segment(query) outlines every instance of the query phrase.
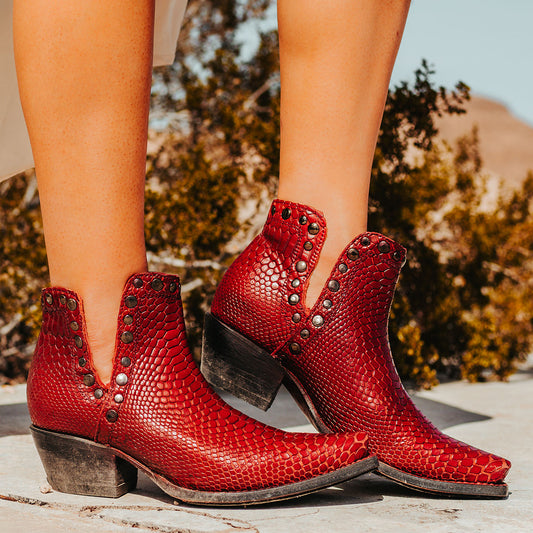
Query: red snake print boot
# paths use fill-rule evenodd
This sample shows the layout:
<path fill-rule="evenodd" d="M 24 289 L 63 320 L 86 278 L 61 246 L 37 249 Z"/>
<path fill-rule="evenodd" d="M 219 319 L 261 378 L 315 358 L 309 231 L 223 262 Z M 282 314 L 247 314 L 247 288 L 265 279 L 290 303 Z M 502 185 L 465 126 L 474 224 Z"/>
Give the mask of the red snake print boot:
<path fill-rule="evenodd" d="M 363 233 L 350 242 L 340 256 L 316 304 L 309 311 L 304 304 L 309 278 L 316 264 L 326 236 L 326 222 L 321 213 L 307 206 L 276 200 L 273 204 L 263 231 L 247 248 L 225 274 L 215 296 L 211 314 L 206 317 L 202 369 L 208 381 L 264 409 L 269 407 L 282 380 L 320 432 L 363 431 L 368 434 L 370 451 L 379 457 L 379 473 L 409 487 L 437 493 L 482 497 L 506 497 L 508 488 L 502 481 L 510 467 L 510 462 L 445 436 L 419 412 L 402 386 L 391 355 L 388 339 L 388 316 L 395 287 L 405 256 L 405 249 L 390 239 L 376 233 Z"/>
<path fill-rule="evenodd" d="M 42 294 L 43 324 L 28 381 L 28 402 L 33 425 L 31 429 L 51 486 L 58 491 L 89 495 L 117 497 L 136 486 L 137 469 L 141 469 L 168 494 L 184 502 L 212 505 L 246 504 L 277 500 L 304 494 L 351 478 L 377 467 L 376 457 L 366 457 L 366 435 L 360 432 L 331 435 L 287 433 L 260 423 L 233 409 L 217 396 L 203 378 L 192 358 L 187 344 L 177 277 L 163 274 L 145 273 L 133 276 L 126 282 L 119 313 L 113 375 L 109 386 L 100 382 L 93 366 L 87 340 L 82 302 L 74 292 L 60 288 L 45 289 Z"/>

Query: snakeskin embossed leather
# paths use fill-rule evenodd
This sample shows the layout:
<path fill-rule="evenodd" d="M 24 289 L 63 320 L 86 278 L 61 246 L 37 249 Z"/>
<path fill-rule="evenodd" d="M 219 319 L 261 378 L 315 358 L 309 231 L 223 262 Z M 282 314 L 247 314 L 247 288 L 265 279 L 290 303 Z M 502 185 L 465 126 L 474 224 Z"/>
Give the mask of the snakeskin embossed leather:
<path fill-rule="evenodd" d="M 243 491 L 273 487 L 304 480 L 351 464 L 367 455 L 365 434 L 324 435 L 289 433 L 264 425 L 233 409 L 217 396 L 203 378 L 191 356 L 186 340 L 178 278 L 170 275 L 145 273 L 132 276 L 126 283 L 120 308 L 113 376 L 109 385 L 101 383 L 92 365 L 86 334 L 82 303 L 75 293 L 61 288 L 45 289 L 42 294 L 43 324 L 28 381 L 28 400 L 32 422 L 39 428 L 86 438 L 122 451 L 156 473 L 180 487 L 205 491 Z"/>
<path fill-rule="evenodd" d="M 281 363 L 316 412 L 315 421 L 321 429 L 332 431 L 363 431 L 368 434 L 370 451 L 377 454 L 380 461 L 403 472 L 428 479 L 479 484 L 502 482 L 511 464 L 504 459 L 455 440 L 443 434 L 422 415 L 403 388 L 395 367 L 388 342 L 388 316 L 399 273 L 405 258 L 405 248 L 379 233 L 363 233 L 350 242 L 340 256 L 318 300 L 310 311 L 305 305 L 306 288 L 326 236 L 326 223 L 321 213 L 303 205 L 277 200 L 273 204 L 263 231 L 236 260 L 225 275 L 214 298 L 212 312 L 215 317 L 262 347 Z"/>

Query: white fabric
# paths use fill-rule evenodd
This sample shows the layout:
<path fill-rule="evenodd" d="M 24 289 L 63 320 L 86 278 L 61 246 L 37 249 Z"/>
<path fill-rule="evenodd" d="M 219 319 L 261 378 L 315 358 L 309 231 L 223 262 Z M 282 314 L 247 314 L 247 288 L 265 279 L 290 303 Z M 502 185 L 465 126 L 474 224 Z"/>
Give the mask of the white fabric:
<path fill-rule="evenodd" d="M 0 0 L 0 181 L 34 166 L 30 144 L 20 102 L 16 77 L 13 47 L 12 18 L 12 8 L 13 0 Z M 154 66 L 169 64 L 173 63 L 178 36 L 186 6 L 188 0 L 156 0 L 154 44 Z"/>
<path fill-rule="evenodd" d="M 156 0 L 155 7 L 154 55 L 154 66 L 169 65 L 173 63 L 175 55 L 177 42 L 181 26 L 187 3 L 187 0 Z"/>

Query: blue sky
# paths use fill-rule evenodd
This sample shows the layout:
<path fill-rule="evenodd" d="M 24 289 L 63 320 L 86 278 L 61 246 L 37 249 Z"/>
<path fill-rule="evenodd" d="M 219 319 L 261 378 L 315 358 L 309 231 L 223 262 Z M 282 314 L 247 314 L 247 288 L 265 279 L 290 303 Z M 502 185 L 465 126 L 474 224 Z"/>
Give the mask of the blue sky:
<path fill-rule="evenodd" d="M 401 80 L 412 79 L 412 73 L 420 64 L 422 58 L 426 58 L 436 69 L 435 81 L 440 85 L 452 87 L 458 79 L 468 84 L 474 94 L 483 95 L 501 101 L 516 115 L 533 126 L 533 0 L 413 0 L 402 42 L 393 74 L 392 84 Z"/>

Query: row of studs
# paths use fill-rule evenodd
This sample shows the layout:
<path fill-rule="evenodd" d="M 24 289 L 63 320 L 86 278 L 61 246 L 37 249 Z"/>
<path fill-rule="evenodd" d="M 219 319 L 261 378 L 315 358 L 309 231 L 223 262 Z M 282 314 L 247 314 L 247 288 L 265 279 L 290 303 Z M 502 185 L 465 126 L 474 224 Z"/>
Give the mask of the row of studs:
<path fill-rule="evenodd" d="M 80 328 L 79 324 L 75 319 L 69 323 L 69 327 L 74 334 L 72 338 L 75 345 L 78 350 L 83 349 L 83 338 L 77 333 Z M 73 298 L 68 298 L 62 294 L 58 298 L 59 304 L 67 307 L 72 312 L 76 311 L 78 306 L 77 301 Z M 83 383 L 91 387 L 94 383 L 94 377 L 90 374 L 85 374 L 83 378 Z M 83 353 L 78 359 L 79 366 L 83 368 L 88 363 Z M 52 305 L 54 300 L 52 295 L 49 293 L 45 293 L 45 300 L 47 304 Z M 77 353 L 74 351 L 72 356 L 76 357 Z"/>
<path fill-rule="evenodd" d="M 128 309 L 134 309 L 138 304 L 138 300 L 136 296 L 132 295 L 127 295 L 124 300 L 125 304 Z M 128 375 L 123 372 L 116 375 L 115 382 L 117 386 L 124 387 L 128 382 Z M 163 281 L 158 278 L 154 278 L 150 283 L 150 287 L 157 292 L 163 291 L 164 286 Z M 126 330 L 120 335 L 121 342 L 125 344 L 130 344 L 134 339 L 131 331 Z M 106 419 L 110 422 L 115 422 L 118 418 L 118 411 L 111 409 L 106 412 Z M 134 318 L 132 314 L 128 313 L 123 318 L 123 323 L 127 326 L 133 324 Z M 121 357 L 121 364 L 126 370 L 131 364 L 131 360 L 128 356 Z M 133 286 L 138 289 L 142 288 L 144 284 L 143 280 L 139 278 L 134 278 L 133 282 Z M 124 395 L 120 392 L 115 394 L 114 399 L 115 403 L 119 404 L 124 401 Z M 174 293 L 178 287 L 177 283 L 171 282 L 168 287 L 169 292 Z"/>
<path fill-rule="evenodd" d="M 311 222 L 307 228 L 308 234 L 313 236 L 318 234 L 320 230 L 319 224 L 315 222 Z M 301 273 L 305 272 L 308 267 L 307 262 L 303 260 L 296 261 L 295 268 L 296 272 Z M 288 301 L 290 305 L 297 305 L 300 301 L 300 295 L 296 292 L 289 294 Z M 281 213 L 282 218 L 286 220 L 290 218 L 292 214 L 291 208 L 284 208 Z M 291 288 L 298 289 L 302 283 L 299 278 L 294 278 L 291 282 Z M 299 224 L 303 226 L 308 223 L 308 217 L 303 213 L 298 219 Z M 305 240 L 303 247 L 306 251 L 311 251 L 313 247 L 313 243 L 309 240 Z M 298 323 L 301 319 L 301 314 L 297 312 L 292 315 L 293 322 Z M 276 211 L 275 206 L 272 206 L 271 212 L 273 215 Z"/>
<path fill-rule="evenodd" d="M 308 227 L 308 231 L 311 235 L 315 235 L 320 231 L 320 226 L 315 222 L 311 222 Z M 292 214 L 291 208 L 284 208 L 281 213 L 282 219 L 286 220 L 290 218 Z M 298 221 L 301 225 L 305 225 L 308 221 L 308 217 L 303 213 L 298 219 Z M 271 209 L 271 213 L 273 216 L 276 212 L 276 207 L 273 205 Z M 303 247 L 307 250 L 312 249 L 312 243 L 308 243 L 309 248 Z"/>
<path fill-rule="evenodd" d="M 311 325 L 318 329 L 324 325 L 324 317 L 320 314 L 315 314 L 311 319 Z M 327 283 L 328 290 L 332 293 L 338 292 L 340 288 L 340 283 L 336 279 L 332 279 Z M 299 354 L 301 351 L 301 344 L 295 341 L 290 343 L 289 350 L 294 354 Z M 323 299 L 322 305 L 326 311 L 333 307 L 332 297 Z M 300 332 L 300 337 L 304 340 L 308 339 L 311 333 L 308 328 L 303 328 Z M 346 272 L 348 268 L 343 262 L 339 267 L 339 271 Z M 297 323 L 301 320 L 301 316 L 298 313 L 295 321 L 295 314 L 292 318 L 293 322 Z M 346 268 L 341 269 L 342 265 Z"/>
<path fill-rule="evenodd" d="M 69 310 L 74 311 L 77 309 L 77 301 L 73 298 L 68 298 L 62 294 L 58 298 L 60 304 L 67 306 Z M 49 305 L 53 305 L 54 301 L 53 295 L 50 293 L 46 293 L 44 298 L 46 303 Z"/>
<path fill-rule="evenodd" d="M 77 333 L 81 327 L 75 319 L 69 323 L 69 328 L 75 333 L 72 338 L 76 348 L 80 351 L 83 347 L 83 338 Z M 71 311 L 76 311 L 77 307 L 77 301 L 73 298 L 68 298 L 64 295 L 59 295 L 59 301 L 60 305 L 65 305 Z M 95 378 L 93 374 L 88 373 L 83 375 L 82 380 L 85 386 L 92 387 L 95 382 Z M 86 366 L 87 362 L 83 352 L 78 359 L 78 365 L 82 368 Z M 100 399 L 103 395 L 103 389 L 98 388 L 93 391 L 95 398 Z M 53 296 L 48 293 L 45 296 L 45 300 L 47 304 L 52 305 L 53 303 Z M 77 354 L 75 349 L 72 356 L 76 357 Z"/>
<path fill-rule="evenodd" d="M 357 261 L 360 256 L 359 250 L 355 248 L 350 248 L 346 253 L 347 258 L 352 261 Z M 314 327 L 319 328 L 324 324 L 324 319 L 322 315 L 316 314 L 311 318 L 311 323 Z M 330 279 L 327 286 L 329 291 L 333 293 L 338 292 L 340 288 L 340 283 L 335 279 Z M 390 244 L 386 241 L 381 240 L 378 244 L 378 250 L 384 254 L 390 252 Z M 293 341 L 289 346 L 289 350 L 295 355 L 301 353 L 301 347 L 300 343 Z M 329 297 L 322 301 L 322 305 L 327 311 L 333 307 L 333 302 Z M 349 268 L 346 263 L 342 262 L 338 265 L 338 269 L 341 274 L 346 273 Z M 308 339 L 310 335 L 309 329 L 305 328 L 300 331 L 300 337 L 304 340 Z M 362 246 L 366 247 L 370 245 L 371 241 L 367 236 L 363 236 L 360 242 Z M 292 317 L 293 322 L 298 323 L 301 319 L 300 313 L 295 313 Z M 401 253 L 396 250 L 393 254 L 393 258 L 398 261 L 401 260 Z M 292 280 L 298 282 L 295 286 L 299 285 L 299 280 Z M 300 300 L 298 296 L 296 303 Z"/>
<path fill-rule="evenodd" d="M 385 254 L 390 252 L 391 247 L 389 243 L 384 240 L 380 240 L 377 246 L 380 253 Z M 357 260 L 359 257 L 359 251 L 355 248 L 350 248 L 347 252 L 348 258 L 352 260 Z M 360 244 L 364 247 L 368 247 L 371 243 L 370 237 L 364 236 L 360 239 Z M 397 261 L 401 261 L 401 254 L 399 250 L 395 250 L 391 256 Z"/>
<path fill-rule="evenodd" d="M 378 250 L 382 253 L 386 253 L 390 252 L 390 244 L 386 241 L 383 240 L 378 243 Z M 320 226 L 316 223 L 311 223 L 308 228 L 308 232 L 312 235 L 316 235 L 320 230 Z M 348 257 L 353 260 L 356 260 L 359 256 L 359 251 L 352 247 L 348 252 Z M 299 273 L 305 271 L 307 267 L 305 261 L 298 261 L 296 265 L 296 269 Z M 291 208 L 284 208 L 281 214 L 282 218 L 286 220 L 291 217 Z M 362 246 L 367 247 L 372 243 L 368 236 L 363 236 L 360 242 Z M 401 259 L 401 254 L 397 249 L 393 253 L 393 258 L 399 262 Z M 301 215 L 298 222 L 304 226 L 308 220 L 305 215 Z M 304 249 L 310 251 L 313 246 L 312 242 L 306 241 L 304 244 Z M 272 206 L 271 211 L 272 215 L 275 214 L 276 210 L 275 206 Z M 295 285 L 296 288 L 299 285 Z"/>
<path fill-rule="evenodd" d="M 68 298 L 64 295 L 60 295 L 58 299 L 61 305 L 66 305 L 71 312 L 77 310 L 77 301 L 73 298 Z M 88 373 L 83 375 L 83 382 L 86 387 L 93 387 L 96 381 L 93 374 Z M 126 385 L 128 381 L 128 377 L 126 373 L 122 372 L 116 376 L 115 381 L 117 385 L 122 386 Z M 138 302 L 136 296 L 130 295 L 125 298 L 125 305 L 131 309 L 137 306 Z M 158 278 L 154 278 L 150 284 L 153 290 L 158 292 L 163 289 L 164 283 Z M 133 342 L 133 334 L 129 331 L 124 331 L 121 336 L 121 341 L 126 344 Z M 118 416 L 118 412 L 112 409 L 105 414 L 108 421 L 113 422 L 117 420 Z M 83 349 L 83 338 L 77 333 L 73 337 L 74 344 L 79 349 Z M 131 365 L 131 360 L 128 356 L 121 357 L 121 364 L 125 369 Z M 100 388 L 96 388 L 93 392 L 95 399 L 101 399 L 105 392 Z M 133 316 L 127 313 L 122 320 L 125 325 L 129 325 L 133 323 Z M 52 294 L 46 292 L 45 297 L 45 302 L 49 305 L 53 305 L 54 301 Z M 68 325 L 73 332 L 78 332 L 80 325 L 74 320 Z M 114 397 L 115 403 L 119 404 L 124 401 L 124 395 L 118 392 Z M 88 363 L 83 355 L 78 358 L 78 365 L 83 368 Z M 139 288 L 143 287 L 143 281 L 139 278 L 135 278 L 133 282 L 134 287 Z M 178 287 L 174 281 L 169 284 L 169 291 L 172 293 L 176 291 Z"/>
<path fill-rule="evenodd" d="M 77 301 L 73 298 L 67 298 L 65 295 L 61 294 L 58 298 L 60 305 L 65 305 L 71 311 L 75 311 L 77 308 Z M 83 348 L 83 341 L 81 337 L 77 334 L 75 334 L 73 338 L 75 345 L 79 348 Z M 45 300 L 48 305 L 53 305 L 54 300 L 52 294 L 46 292 L 45 296 Z M 70 329 L 75 332 L 79 331 L 79 325 L 77 321 L 72 321 L 69 325 Z M 80 366 L 84 366 L 87 363 L 84 359 L 80 364 Z"/>

